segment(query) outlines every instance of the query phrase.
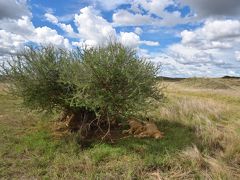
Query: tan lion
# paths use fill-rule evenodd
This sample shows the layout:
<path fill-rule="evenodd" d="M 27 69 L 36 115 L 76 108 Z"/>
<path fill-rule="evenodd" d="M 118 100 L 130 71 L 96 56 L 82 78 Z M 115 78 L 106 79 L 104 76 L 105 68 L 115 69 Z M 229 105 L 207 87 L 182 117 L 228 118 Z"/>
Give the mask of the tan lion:
<path fill-rule="evenodd" d="M 151 122 L 147 122 L 144 127 L 145 127 L 144 130 L 145 131 L 142 131 L 139 135 L 138 133 L 137 137 L 152 137 L 156 139 L 160 139 L 164 137 L 162 131 L 161 133 L 155 123 Z"/>
<path fill-rule="evenodd" d="M 129 130 L 125 130 L 123 131 L 124 135 L 126 133 L 134 135 L 137 135 L 144 131 L 144 127 L 145 128 L 143 123 L 138 120 L 134 118 L 130 118 L 128 121 L 130 127 Z"/>
<path fill-rule="evenodd" d="M 147 137 L 151 137 L 156 139 L 160 139 L 163 138 L 163 133 L 159 131 L 159 130 L 155 123 L 151 122 L 148 122 L 144 124 L 138 120 L 134 118 L 130 118 L 128 121 L 130 128 L 129 130 L 124 130 L 123 133 L 126 133 L 134 135 L 134 137 L 138 137 L 140 138 Z"/>

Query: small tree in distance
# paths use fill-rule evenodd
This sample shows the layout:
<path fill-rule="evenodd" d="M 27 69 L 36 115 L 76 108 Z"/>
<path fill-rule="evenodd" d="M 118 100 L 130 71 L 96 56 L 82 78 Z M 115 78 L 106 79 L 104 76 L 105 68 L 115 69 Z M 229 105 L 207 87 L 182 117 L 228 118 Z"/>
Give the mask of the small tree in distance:
<path fill-rule="evenodd" d="M 156 87 L 156 77 L 160 68 L 143 58 L 138 57 L 135 50 L 124 46 L 122 44 L 114 42 L 104 46 L 81 49 L 77 49 L 70 51 L 50 46 L 43 46 L 36 48 L 29 47 L 25 49 L 12 59 L 4 69 L 4 73 L 9 79 L 12 85 L 12 92 L 16 95 L 23 98 L 23 104 L 32 109 L 51 111 L 59 110 L 64 112 L 62 119 L 70 118 L 69 127 L 73 130 L 77 130 L 81 127 L 108 126 L 108 132 L 113 121 L 120 116 L 127 116 L 136 112 L 145 107 L 150 99 L 160 100 L 162 96 L 162 92 Z"/>

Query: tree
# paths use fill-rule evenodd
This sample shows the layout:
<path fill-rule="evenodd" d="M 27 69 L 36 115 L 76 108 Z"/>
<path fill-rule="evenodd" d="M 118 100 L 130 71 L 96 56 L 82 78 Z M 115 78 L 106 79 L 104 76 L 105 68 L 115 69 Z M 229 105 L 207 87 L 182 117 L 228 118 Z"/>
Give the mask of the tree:
<path fill-rule="evenodd" d="M 120 116 L 126 116 L 138 111 L 145 106 L 150 99 L 161 100 L 162 94 L 156 86 L 156 77 L 158 73 L 159 67 L 143 58 L 138 57 L 135 50 L 124 46 L 119 43 L 110 43 L 106 46 L 102 46 L 82 49 L 77 49 L 70 51 L 50 46 L 34 48 L 27 48 L 22 51 L 10 61 L 4 68 L 4 72 L 7 76 L 13 85 L 12 92 L 17 95 L 23 98 L 24 105 L 32 109 L 51 111 L 58 110 L 65 112 L 63 118 L 71 117 L 70 119 L 71 129 L 78 130 L 83 124 L 87 124 L 91 127 L 97 126 L 108 126 L 108 130 L 115 119 Z"/>

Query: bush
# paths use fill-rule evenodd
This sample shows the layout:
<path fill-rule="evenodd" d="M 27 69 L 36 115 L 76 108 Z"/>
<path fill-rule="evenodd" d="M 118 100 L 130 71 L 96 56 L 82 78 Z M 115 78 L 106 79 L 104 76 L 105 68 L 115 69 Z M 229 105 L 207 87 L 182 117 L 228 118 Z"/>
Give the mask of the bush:
<path fill-rule="evenodd" d="M 55 48 L 51 46 L 46 47 L 34 48 L 26 48 L 16 56 L 12 57 L 12 58 L 4 69 L 5 76 L 10 80 L 12 87 L 11 89 L 14 94 L 23 98 L 24 105 L 31 109 L 44 110 L 51 111 L 55 109 L 65 109 L 69 108 L 69 104 L 66 100 L 73 97 L 76 90 L 73 84 L 64 83 L 60 78 L 60 75 L 64 68 L 64 64 L 71 58 L 71 54 L 64 50 Z"/>
<path fill-rule="evenodd" d="M 26 48 L 11 60 L 4 68 L 4 73 L 11 81 L 13 85 L 13 93 L 23 98 L 24 104 L 32 109 L 45 110 L 50 111 L 57 110 L 61 110 L 65 112 L 64 119 L 67 115 L 75 118 L 75 121 L 82 122 L 89 122 L 97 119 L 100 122 L 104 123 L 109 122 L 118 116 L 124 116 L 138 111 L 146 105 L 150 99 L 155 99 L 159 100 L 162 96 L 160 91 L 156 88 L 156 77 L 158 73 L 159 67 L 150 62 L 138 57 L 133 49 L 128 48 L 118 43 L 109 43 L 108 46 L 93 48 L 78 49 L 70 51 L 51 46 L 34 48 Z"/>

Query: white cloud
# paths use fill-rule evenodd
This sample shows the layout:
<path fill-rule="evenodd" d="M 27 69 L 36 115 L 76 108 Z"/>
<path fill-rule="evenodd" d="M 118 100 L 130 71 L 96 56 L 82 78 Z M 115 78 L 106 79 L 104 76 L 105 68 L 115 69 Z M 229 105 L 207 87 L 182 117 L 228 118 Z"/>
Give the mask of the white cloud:
<path fill-rule="evenodd" d="M 191 43 L 195 43 L 196 42 L 197 44 L 196 34 L 194 32 L 186 30 L 185 30 L 181 32 L 182 42 L 184 44 Z"/>
<path fill-rule="evenodd" d="M 44 13 L 46 14 L 44 15 L 47 20 L 52 23 L 58 26 L 64 31 L 66 32 L 69 37 L 73 37 L 75 38 L 79 36 L 74 32 L 74 31 L 71 25 L 69 24 L 60 23 L 58 20 L 58 18 L 52 14 L 48 13 Z"/>
<path fill-rule="evenodd" d="M 39 27 L 34 30 L 34 38 L 31 40 L 37 43 L 44 44 L 54 44 L 58 46 L 62 46 L 67 48 L 71 48 L 71 46 L 68 39 L 65 38 L 57 33 L 57 31 L 50 28 L 46 26 L 42 27 Z"/>
<path fill-rule="evenodd" d="M 2 29 L 12 33 L 21 35 L 26 36 L 31 34 L 34 28 L 34 27 L 29 17 L 27 16 L 22 16 L 21 18 L 17 19 L 4 19 L 0 20 L 0 29 Z"/>
<path fill-rule="evenodd" d="M 112 17 L 114 26 L 134 26 L 151 25 L 162 25 L 165 23 L 162 18 L 159 18 L 153 17 L 149 14 L 145 14 L 135 13 L 129 12 L 128 10 L 124 10 L 122 9 L 115 12 Z"/>
<path fill-rule="evenodd" d="M 53 15 L 49 13 L 45 13 L 44 15 L 47 20 L 55 24 L 59 23 L 58 22 L 58 19 Z"/>
<path fill-rule="evenodd" d="M 81 40 L 79 42 L 73 41 L 72 44 L 74 46 L 80 47 L 87 48 L 95 47 L 99 45 L 96 41 L 92 40 L 83 40 L 85 41 Z"/>
<path fill-rule="evenodd" d="M 119 38 L 121 43 L 125 45 L 133 48 L 137 48 L 139 45 L 144 44 L 142 45 L 153 46 L 159 46 L 159 42 L 152 41 L 140 40 L 139 34 L 138 36 L 136 33 L 130 32 L 120 32 L 120 36 Z"/>
<path fill-rule="evenodd" d="M 142 40 L 144 41 L 140 41 L 140 43 L 148 46 L 159 46 L 160 45 L 159 42 L 154 41 L 150 41 Z"/>
<path fill-rule="evenodd" d="M 135 48 L 140 44 L 140 37 L 136 34 L 132 32 L 120 32 L 120 42 L 125 45 L 128 46 Z"/>
<path fill-rule="evenodd" d="M 16 53 L 16 51 L 23 47 L 26 42 L 31 38 L 32 33 L 34 29 L 34 27 L 31 22 L 29 18 L 30 17 L 24 16 L 19 19 L 1 19 L 0 22 L 0 56 L 5 56 L 8 54 Z"/>
<path fill-rule="evenodd" d="M 105 44 L 110 40 L 114 40 L 119 39 L 124 45 L 136 48 L 138 46 L 141 44 L 145 44 L 151 46 L 155 46 L 159 44 L 157 42 L 147 41 L 142 41 L 141 42 L 140 37 L 137 33 L 131 32 L 120 32 L 120 34 L 117 34 L 111 23 L 110 23 L 99 15 L 99 13 L 92 7 L 86 7 L 80 10 L 80 14 L 76 15 L 75 16 L 75 23 L 77 27 L 79 35 L 82 39 L 78 42 L 74 42 L 73 45 L 78 46 L 82 46 L 84 43 L 89 46 L 95 46 L 101 44 Z M 139 28 L 136 30 L 140 33 L 141 33 L 141 29 Z"/>
<path fill-rule="evenodd" d="M 69 34 L 69 36 L 73 37 L 77 37 L 77 35 L 73 30 L 72 26 L 69 24 L 67 24 L 59 23 L 60 28 Z"/>
<path fill-rule="evenodd" d="M 203 26 L 191 31 L 189 30 L 185 30 L 180 33 L 182 40 L 180 43 L 172 44 L 166 49 L 164 53 L 160 53 L 154 56 L 154 61 L 163 61 L 165 68 L 173 73 L 177 76 L 221 76 L 224 74 L 236 73 L 239 72 L 240 64 L 236 61 L 239 61 L 240 57 L 239 48 L 240 50 L 239 41 L 240 43 L 239 25 L 239 21 L 235 20 L 207 20 Z"/>
<path fill-rule="evenodd" d="M 183 44 L 176 44 L 169 46 L 168 50 L 168 54 L 175 58 L 176 60 L 177 61 L 183 64 L 201 64 L 208 63 L 212 61 L 212 53 L 206 50 L 207 51 L 204 51 L 195 47 L 182 45 Z"/>
<path fill-rule="evenodd" d="M 212 40 L 222 38 L 229 38 L 237 36 L 240 36 L 240 21 L 238 20 L 209 20 L 208 22 L 207 20 L 204 26 L 199 33 L 203 33 L 207 38 Z"/>
<path fill-rule="evenodd" d="M 71 37 L 80 38 L 78 42 L 76 41 L 72 42 L 72 45 L 77 46 L 81 46 L 85 45 L 94 46 L 106 43 L 112 38 L 112 40 L 118 39 L 126 45 L 136 48 L 140 45 L 143 44 L 150 46 L 156 46 L 160 44 L 157 42 L 141 40 L 139 35 L 133 32 L 122 32 L 118 35 L 110 22 L 101 17 L 99 13 L 91 7 L 86 7 L 80 10 L 80 14 L 75 14 L 75 23 L 77 27 L 78 33 L 74 32 L 72 26 L 70 25 L 59 22 L 57 17 L 50 13 L 45 13 L 45 18 L 52 23 L 58 26 L 67 33 L 67 36 Z M 28 42 L 32 42 L 40 44 L 55 44 L 53 45 L 69 48 L 71 48 L 71 44 L 69 40 L 61 35 L 59 35 L 57 31 L 46 26 L 40 27 L 34 27 L 29 16 L 24 16 L 18 19 L 4 19 L 0 20 L 0 29 L 4 29 L 1 32 L 1 40 L 0 53 L 11 53 L 15 52 L 22 47 Z M 141 28 L 136 28 L 136 32 L 141 33 Z"/>
<path fill-rule="evenodd" d="M 19 48 L 23 47 L 26 40 L 20 35 L 15 34 L 8 32 L 4 30 L 0 30 L 0 56 L 5 55 L 11 53 L 11 54 L 17 52 L 15 51 L 20 49 Z"/>
<path fill-rule="evenodd" d="M 112 17 L 113 21 L 113 24 L 116 26 L 134 26 L 147 25 L 151 25 L 158 24 L 159 22 L 159 20 L 154 18 L 149 15 L 135 14 L 130 12 L 126 10 L 118 10 L 118 11 L 114 13 Z"/>
<path fill-rule="evenodd" d="M 176 3 L 172 0 L 137 0 L 135 3 L 141 6 L 146 10 L 153 14 L 155 14 L 161 17 L 162 16 L 164 16 L 166 11 L 164 11 L 166 7 L 171 6 L 169 5 L 173 5 Z"/>
<path fill-rule="evenodd" d="M 237 46 L 240 40 L 240 21 L 236 20 L 207 20 L 204 24 L 202 28 L 199 28 L 193 31 L 185 30 L 181 32 L 182 42 L 182 44 L 190 46 L 199 48 L 200 49 L 225 49 Z"/>
<path fill-rule="evenodd" d="M 140 27 L 136 27 L 134 31 L 135 33 L 139 35 L 143 33 L 143 31 Z"/>
<path fill-rule="evenodd" d="M 166 54 L 162 53 L 158 53 L 156 54 L 152 54 L 150 60 L 156 63 L 157 63 L 161 62 L 162 66 L 162 70 L 161 75 L 166 76 L 173 77 L 171 76 L 177 77 L 181 77 L 192 76 L 192 72 L 190 70 L 189 72 L 189 67 L 186 67 L 189 65 L 184 65 L 178 62 L 172 57 Z"/>
<path fill-rule="evenodd" d="M 31 13 L 28 8 L 26 0 L 9 0 L 5 2 L 0 0 L 0 57 L 1 61 L 9 59 L 9 55 L 15 53 L 26 45 L 26 43 L 30 42 L 42 44 L 52 44 L 63 47 L 67 48 L 71 48 L 69 40 L 58 34 L 56 30 L 50 28 L 45 26 L 36 28 L 31 21 Z M 57 19 L 53 16 L 47 15 L 48 19 L 56 23 L 57 23 Z M 63 25 L 66 31 L 70 31 L 70 27 Z"/>
<path fill-rule="evenodd" d="M 176 10 L 172 12 L 167 11 L 166 8 L 172 5 L 173 6 L 177 6 L 177 5 L 176 1 L 172 0 L 163 0 L 159 1 L 155 0 L 136 0 L 138 1 L 133 1 L 131 4 L 131 11 L 124 9 L 117 10 L 113 15 L 112 19 L 115 26 L 136 26 L 147 25 L 168 26 L 173 26 L 178 24 L 182 24 L 193 21 L 187 16 L 182 18 L 180 11 Z"/>
<path fill-rule="evenodd" d="M 80 10 L 80 14 L 76 15 L 75 16 L 75 21 L 74 21 L 77 27 L 78 31 L 80 37 L 85 41 L 92 42 L 89 44 L 103 44 L 105 43 L 112 38 L 115 38 L 116 36 L 116 32 L 115 30 L 110 23 L 100 16 L 98 14 L 92 7 L 86 7 Z"/>
<path fill-rule="evenodd" d="M 39 27 L 35 28 L 31 21 L 31 19 L 27 16 L 22 16 L 21 18 L 17 19 L 4 19 L 0 20 L 0 56 L 1 56 L 14 53 L 20 49 L 28 42 L 38 43 L 43 44 L 53 44 L 67 48 L 71 48 L 71 46 L 69 40 L 58 34 L 56 30 L 50 28 L 45 26 L 43 27 Z"/>
<path fill-rule="evenodd" d="M 161 62 L 162 66 L 161 76 L 178 77 L 221 77 L 225 75 L 233 75 L 237 76 L 238 74 L 238 70 L 239 66 L 236 68 L 227 68 L 220 66 L 218 66 L 213 63 L 207 63 L 193 64 L 195 63 L 184 64 L 180 62 L 174 57 L 168 54 L 164 53 L 159 53 L 155 54 L 151 54 L 150 60 L 156 63 L 157 63 Z"/>

